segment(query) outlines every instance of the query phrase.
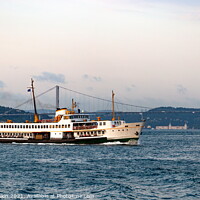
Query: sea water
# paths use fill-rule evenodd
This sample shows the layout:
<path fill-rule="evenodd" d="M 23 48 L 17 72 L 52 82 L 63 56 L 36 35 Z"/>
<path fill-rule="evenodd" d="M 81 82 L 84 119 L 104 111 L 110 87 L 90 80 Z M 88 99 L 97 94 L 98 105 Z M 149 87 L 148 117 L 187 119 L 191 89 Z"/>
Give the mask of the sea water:
<path fill-rule="evenodd" d="M 149 200 L 154 199 L 179 199 L 181 200 L 200 199 L 200 131 L 189 130 L 181 131 L 159 131 L 153 130 L 143 132 L 138 145 L 126 145 L 119 143 L 95 145 L 58 145 L 50 144 L 46 145 L 40 144 L 0 144 L 0 199 L 116 199 L 145 199 Z"/>

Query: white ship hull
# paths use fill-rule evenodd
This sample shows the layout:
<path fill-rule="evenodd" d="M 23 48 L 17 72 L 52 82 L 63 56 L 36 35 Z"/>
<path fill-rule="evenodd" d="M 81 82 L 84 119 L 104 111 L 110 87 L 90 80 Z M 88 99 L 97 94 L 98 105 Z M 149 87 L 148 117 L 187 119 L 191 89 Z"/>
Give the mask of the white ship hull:
<path fill-rule="evenodd" d="M 86 114 L 73 114 L 67 115 L 63 114 L 61 118 L 58 122 L 42 123 L 0 123 L 0 143 L 9 143 L 13 142 L 20 143 L 73 143 L 84 144 L 91 143 L 91 144 L 108 142 L 115 141 L 126 142 L 130 140 L 137 141 L 140 137 L 144 122 L 132 123 L 125 123 L 125 121 L 119 120 L 112 121 L 106 120 L 91 121 Z"/>
<path fill-rule="evenodd" d="M 127 123 L 123 125 L 116 127 L 108 129 L 106 131 L 105 135 L 109 141 L 115 141 L 132 140 L 138 140 L 141 134 L 142 129 L 144 125 L 144 122 L 140 122 L 138 123 Z"/>

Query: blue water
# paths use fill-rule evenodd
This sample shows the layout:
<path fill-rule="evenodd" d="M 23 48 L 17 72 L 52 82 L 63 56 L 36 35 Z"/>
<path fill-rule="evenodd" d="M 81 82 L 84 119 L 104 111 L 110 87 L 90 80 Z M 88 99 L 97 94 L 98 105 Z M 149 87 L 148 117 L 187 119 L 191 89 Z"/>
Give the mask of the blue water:
<path fill-rule="evenodd" d="M 200 199 L 200 131 L 186 130 L 188 131 L 144 131 L 138 146 L 123 145 L 116 143 L 113 145 L 53 145 L 7 144 L 0 144 L 0 199 L 149 199 L 182 199 Z"/>

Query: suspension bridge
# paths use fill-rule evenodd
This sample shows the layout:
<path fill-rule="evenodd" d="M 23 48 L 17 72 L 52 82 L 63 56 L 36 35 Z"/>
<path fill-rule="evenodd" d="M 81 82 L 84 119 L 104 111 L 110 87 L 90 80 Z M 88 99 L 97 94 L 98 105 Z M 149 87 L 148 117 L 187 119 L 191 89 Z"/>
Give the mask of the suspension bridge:
<path fill-rule="evenodd" d="M 37 95 L 36 96 L 36 100 L 39 111 L 40 110 L 39 114 L 42 115 L 40 114 L 54 115 L 57 108 L 63 107 L 60 103 L 61 101 L 65 103 L 64 107 L 71 108 L 72 100 L 76 101 L 76 106 L 78 110 L 79 108 L 82 112 L 91 113 L 103 113 L 107 112 L 107 113 L 111 112 L 112 106 L 112 102 L 111 98 L 109 99 L 99 97 L 74 90 L 61 86 L 57 85 Z M 195 109 L 194 111 L 192 110 L 193 109 L 184 111 L 174 110 L 162 111 L 164 110 L 154 110 L 154 108 L 145 106 L 138 105 L 127 103 L 122 102 L 118 100 L 119 101 L 115 101 L 115 112 L 118 113 L 144 113 L 148 111 L 159 113 L 163 113 L 167 112 L 174 113 L 190 113 L 194 112 L 196 113 L 200 112 L 200 110 Z M 24 115 L 28 115 L 33 114 L 29 112 L 21 113 L 12 113 L 13 109 L 19 109 L 25 105 L 28 104 L 33 104 L 31 96 L 29 99 L 3 113 L 0 113 L 0 116 L 7 116 Z M 54 105 L 50 104 L 46 105 L 46 104 L 41 103 L 40 98 L 53 91 L 54 93 Z M 31 111 L 31 109 L 28 110 Z"/>
<path fill-rule="evenodd" d="M 64 107 L 71 108 L 71 103 L 73 99 L 76 103 L 76 107 L 82 111 L 83 112 L 91 113 L 98 112 L 111 112 L 112 106 L 112 101 L 113 100 L 95 96 L 78 91 L 73 90 L 65 87 L 57 85 L 43 92 L 36 96 L 37 108 L 38 106 L 39 110 L 45 110 L 43 111 L 45 112 L 39 114 L 54 114 L 56 109 L 62 107 L 60 104 L 61 101 L 66 103 Z M 118 112 L 137 112 L 135 113 L 145 112 L 151 109 L 153 109 L 152 108 L 145 106 L 141 106 L 128 103 L 124 103 L 120 101 L 115 101 L 115 111 Z M 40 101 L 41 97 L 45 96 L 46 95 L 50 92 L 51 92 L 54 91 L 55 100 L 54 105 L 49 105 L 46 107 L 44 106 L 39 108 L 38 105 L 42 104 Z M 14 107 L 4 113 L 1 113 L 0 115 L 30 115 L 30 113 L 10 113 L 15 109 L 19 109 L 23 107 L 24 105 L 28 104 L 32 104 L 32 98 L 30 97 L 29 99 Z M 65 99 L 63 101 L 63 97 L 64 95 Z M 50 112 L 52 109 L 52 113 Z"/>

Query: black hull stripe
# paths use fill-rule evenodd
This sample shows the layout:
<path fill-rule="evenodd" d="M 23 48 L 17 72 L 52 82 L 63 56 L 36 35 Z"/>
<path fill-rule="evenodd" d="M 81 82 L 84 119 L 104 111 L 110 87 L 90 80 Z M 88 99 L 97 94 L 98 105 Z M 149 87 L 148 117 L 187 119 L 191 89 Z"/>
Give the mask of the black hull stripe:
<path fill-rule="evenodd" d="M 78 139 L 40 139 L 42 140 L 36 139 L 23 140 L 7 139 L 0 139 L 0 143 L 33 143 L 55 143 L 60 144 L 64 143 L 68 144 L 72 143 L 73 144 L 96 144 L 109 142 L 113 142 L 117 141 L 122 142 L 128 142 L 129 140 L 133 140 L 137 141 L 139 139 L 135 138 L 117 139 L 111 140 L 106 138 L 106 137 L 102 137 L 100 138 L 96 138 L 80 139 L 76 140 Z"/>

